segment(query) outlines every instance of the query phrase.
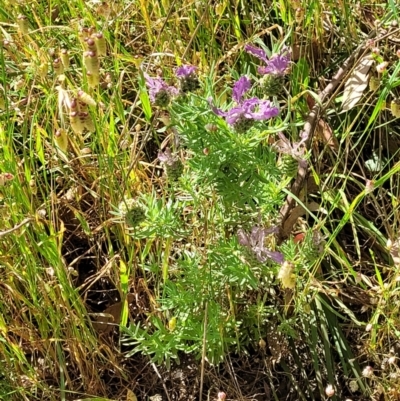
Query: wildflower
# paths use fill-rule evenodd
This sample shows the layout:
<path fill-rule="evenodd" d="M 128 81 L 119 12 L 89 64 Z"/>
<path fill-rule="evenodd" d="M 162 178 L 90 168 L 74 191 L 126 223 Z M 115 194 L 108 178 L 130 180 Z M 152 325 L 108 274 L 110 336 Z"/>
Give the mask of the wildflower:
<path fill-rule="evenodd" d="M 284 81 L 284 77 L 287 73 L 290 62 L 290 57 L 288 48 L 286 47 L 279 53 L 272 55 L 269 59 L 264 50 L 258 48 L 251 45 L 245 45 L 245 51 L 258 58 L 266 64 L 266 66 L 262 66 L 258 68 L 258 72 L 263 76 L 260 82 L 262 88 L 267 96 L 273 96 L 279 94 L 282 89 Z"/>
<path fill-rule="evenodd" d="M 200 86 L 198 78 L 195 73 L 197 69 L 197 67 L 189 65 L 183 65 L 185 66 L 178 67 L 175 73 L 180 82 L 181 91 L 184 93 L 195 91 Z"/>
<path fill-rule="evenodd" d="M 265 51 L 254 46 L 250 45 L 245 45 L 245 51 L 263 61 L 267 65 L 258 68 L 258 72 L 263 75 L 268 74 L 277 76 L 281 76 L 286 75 L 290 62 L 290 53 L 288 48 L 284 47 L 281 52 L 273 55 L 269 59 Z"/>
<path fill-rule="evenodd" d="M 151 102 L 157 106 L 164 107 L 168 106 L 172 97 L 178 95 L 178 90 L 174 87 L 167 84 L 163 79 L 158 77 L 156 78 L 152 78 L 146 73 L 144 73 L 146 84 L 149 89 L 149 95 Z"/>
<path fill-rule="evenodd" d="M 359 386 L 356 380 L 351 380 L 349 383 L 349 388 L 352 393 L 357 392 L 359 390 Z"/>
<path fill-rule="evenodd" d="M 266 120 L 276 116 L 279 114 L 279 109 L 273 105 L 269 100 L 261 100 L 256 97 L 249 99 L 243 100 L 243 95 L 251 88 L 251 80 L 243 75 L 235 84 L 233 88 L 232 98 L 238 105 L 225 112 L 211 104 L 211 100 L 209 101 L 213 112 L 217 115 L 225 118 L 226 122 L 234 127 L 235 130 L 239 133 L 243 133 L 251 127 L 255 120 Z"/>
<path fill-rule="evenodd" d="M 376 71 L 380 74 L 384 73 L 384 71 L 385 73 L 389 64 L 388 62 L 383 62 L 379 64 L 376 67 Z"/>
<path fill-rule="evenodd" d="M 181 175 L 183 171 L 183 166 L 182 162 L 176 154 L 172 154 L 169 148 L 167 148 L 164 152 L 160 151 L 158 153 L 158 158 L 164 165 L 167 175 L 171 180 L 176 181 Z"/>
<path fill-rule="evenodd" d="M 374 375 L 373 368 L 371 366 L 366 366 L 363 370 L 362 372 L 362 376 L 366 378 L 370 378 Z"/>
<path fill-rule="evenodd" d="M 265 247 L 264 242 L 265 236 L 272 233 L 277 232 L 277 227 L 266 229 L 256 226 L 252 228 L 250 235 L 241 229 L 238 232 L 238 238 L 239 244 L 248 248 L 256 257 L 259 262 L 263 263 L 269 259 L 270 259 L 277 263 L 282 264 L 284 260 L 282 253 L 276 252 L 271 251 Z"/>

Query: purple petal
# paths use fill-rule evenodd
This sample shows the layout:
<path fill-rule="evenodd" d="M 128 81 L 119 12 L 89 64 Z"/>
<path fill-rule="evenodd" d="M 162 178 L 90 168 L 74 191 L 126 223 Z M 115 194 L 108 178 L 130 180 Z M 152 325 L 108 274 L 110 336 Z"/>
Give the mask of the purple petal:
<path fill-rule="evenodd" d="M 258 111 L 256 112 L 252 112 L 250 116 L 252 119 L 257 120 L 264 120 L 269 119 L 273 117 L 275 117 L 279 114 L 279 110 L 277 107 L 273 106 L 271 102 L 266 100 L 264 101 L 260 101 L 258 106 Z"/>
<path fill-rule="evenodd" d="M 167 162 L 172 159 L 172 154 L 170 149 L 168 148 L 163 152 L 160 150 L 158 153 L 158 159 L 162 162 Z"/>
<path fill-rule="evenodd" d="M 244 76 L 243 76 L 234 84 L 232 97 L 234 101 L 236 101 L 239 105 L 241 102 L 241 100 L 243 96 L 251 87 L 251 81 L 248 77 Z"/>
<path fill-rule="evenodd" d="M 249 237 L 246 232 L 242 229 L 239 229 L 237 233 L 238 239 L 238 241 L 240 245 L 250 247 L 250 244 Z"/>
<path fill-rule="evenodd" d="M 253 246 L 256 246 L 263 247 L 264 240 L 265 236 L 264 229 L 260 228 L 262 227 L 254 226 L 251 231 L 250 241 Z"/>
<path fill-rule="evenodd" d="M 189 65 L 185 65 L 177 68 L 175 73 L 178 78 L 184 78 L 190 75 L 194 74 L 197 69 L 197 67 Z"/>
<path fill-rule="evenodd" d="M 267 67 L 259 67 L 258 70 L 259 73 L 264 75 L 269 74 L 281 76 L 286 74 L 290 63 L 290 57 L 288 49 L 285 48 L 281 53 L 273 55 L 267 62 Z"/>
<path fill-rule="evenodd" d="M 282 253 L 275 251 L 275 252 L 267 250 L 264 250 L 264 251 L 268 258 L 279 264 L 283 264 L 284 260 L 284 257 Z"/>
<path fill-rule="evenodd" d="M 246 45 L 244 49 L 246 52 L 258 58 L 266 63 L 268 62 L 268 58 L 264 50 L 261 49 L 251 45 Z"/>
<path fill-rule="evenodd" d="M 245 112 L 241 106 L 239 106 L 231 109 L 225 114 L 226 122 L 230 125 L 234 125 L 240 118 L 244 117 L 245 113 Z"/>
<path fill-rule="evenodd" d="M 208 102 L 210 107 L 215 114 L 219 116 L 223 117 L 227 116 L 228 113 L 223 111 L 220 109 L 214 106 L 213 101 L 212 97 L 208 98 Z"/>
<path fill-rule="evenodd" d="M 274 226 L 264 229 L 264 234 L 267 235 L 271 234 L 275 234 L 279 232 L 279 227 L 277 226 Z"/>
<path fill-rule="evenodd" d="M 179 93 L 178 89 L 172 86 L 169 86 L 163 79 L 158 77 L 154 78 L 150 77 L 146 72 L 144 72 L 144 76 L 146 81 L 146 84 L 149 89 L 149 96 L 151 101 L 154 102 L 156 101 L 156 97 L 159 92 L 164 90 L 165 91 L 169 92 L 170 96 L 175 96 Z"/>

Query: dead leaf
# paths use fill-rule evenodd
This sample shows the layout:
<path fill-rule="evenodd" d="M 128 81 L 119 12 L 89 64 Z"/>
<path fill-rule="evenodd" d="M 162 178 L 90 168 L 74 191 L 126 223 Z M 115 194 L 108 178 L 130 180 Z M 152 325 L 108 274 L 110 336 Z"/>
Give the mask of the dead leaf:
<path fill-rule="evenodd" d="M 364 91 L 368 85 L 368 77 L 369 71 L 372 66 L 374 62 L 370 55 L 363 57 L 353 70 L 353 72 L 348 79 L 346 83 L 343 96 L 342 107 L 343 111 L 347 111 L 353 108 L 358 103 L 362 96 Z"/>
<path fill-rule="evenodd" d="M 120 324 L 122 308 L 123 306 L 123 302 L 118 302 L 111 305 L 105 309 L 103 313 L 94 313 L 90 315 L 94 317 L 94 321 L 92 321 L 93 328 L 100 333 L 105 334 L 111 331 L 113 327 Z M 127 300 L 128 304 L 132 302 L 134 298 L 133 294 L 129 293 L 127 296 Z"/>

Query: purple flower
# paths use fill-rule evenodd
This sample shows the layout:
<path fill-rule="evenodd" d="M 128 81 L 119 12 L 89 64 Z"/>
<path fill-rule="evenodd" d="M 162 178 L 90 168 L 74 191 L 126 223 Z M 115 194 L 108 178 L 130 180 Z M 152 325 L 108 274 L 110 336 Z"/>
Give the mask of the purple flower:
<path fill-rule="evenodd" d="M 166 148 L 166 150 L 164 152 L 160 150 L 158 153 L 158 159 L 162 162 L 169 165 L 173 164 L 176 160 L 177 159 L 176 155 L 172 155 L 171 150 L 168 148 Z"/>
<path fill-rule="evenodd" d="M 156 78 L 151 78 L 147 73 L 143 73 L 146 81 L 146 84 L 149 89 L 149 95 L 151 102 L 158 106 L 163 107 L 167 107 L 172 97 L 178 95 L 178 90 L 174 87 L 167 84 L 163 79 L 158 77 Z"/>
<path fill-rule="evenodd" d="M 286 47 L 283 48 L 280 53 L 275 54 L 269 58 L 265 52 L 261 49 L 255 47 L 251 45 L 245 45 L 245 51 L 249 53 L 263 61 L 267 65 L 258 68 L 258 72 L 263 75 L 269 74 L 277 76 L 282 76 L 286 74 L 290 63 L 290 50 Z"/>
<path fill-rule="evenodd" d="M 189 65 L 184 65 L 176 69 L 176 75 L 180 82 L 180 88 L 182 93 L 185 94 L 189 92 L 193 92 L 200 87 L 200 84 L 198 78 L 195 73 L 197 67 Z"/>
<path fill-rule="evenodd" d="M 269 100 L 261 100 L 256 97 L 244 100 L 242 99 L 244 94 L 251 88 L 251 80 L 243 75 L 235 84 L 233 88 L 232 98 L 238 104 L 226 112 L 216 107 L 212 103 L 212 99 L 209 99 L 210 106 L 213 112 L 217 115 L 225 118 L 227 123 L 233 126 L 237 132 L 242 133 L 244 132 L 252 126 L 255 120 L 266 120 L 276 116 L 279 114 L 279 109 L 273 105 Z"/>
<path fill-rule="evenodd" d="M 256 226 L 255 225 L 252 229 L 250 234 L 241 229 L 238 230 L 238 238 L 239 244 L 246 247 L 254 253 L 258 261 L 262 263 L 270 259 L 279 264 L 282 264 L 284 261 L 284 257 L 282 253 L 268 250 L 265 246 L 264 243 L 265 236 L 269 234 L 276 233 L 278 229 L 277 227 L 273 227 L 266 229 Z"/>
<path fill-rule="evenodd" d="M 189 65 L 185 65 L 177 68 L 175 73 L 178 78 L 186 78 L 186 77 L 191 75 L 194 74 L 197 69 L 197 67 Z"/>
<path fill-rule="evenodd" d="M 244 49 L 247 53 L 251 54 L 256 57 L 263 61 L 267 64 L 268 62 L 268 57 L 265 52 L 265 51 L 252 45 L 247 44 Z"/>
<path fill-rule="evenodd" d="M 232 97 L 234 101 L 240 104 L 243 96 L 251 87 L 251 81 L 248 77 L 244 76 L 242 76 L 234 85 L 232 93 Z"/>

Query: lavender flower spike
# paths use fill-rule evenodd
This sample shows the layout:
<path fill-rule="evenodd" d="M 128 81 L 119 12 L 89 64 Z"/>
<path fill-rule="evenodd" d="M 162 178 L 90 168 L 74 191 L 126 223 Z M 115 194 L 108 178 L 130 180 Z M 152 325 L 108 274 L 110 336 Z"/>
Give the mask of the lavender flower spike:
<path fill-rule="evenodd" d="M 174 87 L 167 84 L 163 79 L 158 77 L 156 78 L 151 78 L 147 73 L 143 73 L 146 81 L 146 84 L 149 89 L 149 95 L 151 102 L 158 106 L 165 107 L 170 103 L 171 97 L 178 95 L 178 90 Z"/>
<path fill-rule="evenodd" d="M 269 74 L 277 76 L 282 76 L 286 74 L 290 63 L 290 58 L 289 51 L 286 47 L 281 53 L 273 55 L 267 63 L 267 67 L 259 67 L 258 70 L 259 73 L 264 75 Z"/>
<path fill-rule="evenodd" d="M 189 65 L 183 65 L 185 66 L 178 67 L 175 72 L 176 76 L 179 78 L 186 78 L 186 77 L 191 75 L 194 74 L 197 69 L 197 67 Z"/>
<path fill-rule="evenodd" d="M 258 48 L 251 45 L 245 45 L 245 51 L 263 61 L 267 65 L 258 68 L 258 72 L 263 75 L 269 74 L 277 76 L 282 76 L 286 74 L 290 63 L 290 50 L 286 47 L 283 48 L 280 53 L 275 54 L 269 58 L 268 57 L 264 50 Z"/>
<path fill-rule="evenodd" d="M 275 227 L 269 229 L 265 229 L 257 226 L 254 226 L 251 231 L 251 234 L 246 233 L 244 230 L 240 229 L 238 232 L 238 240 L 240 245 L 244 246 L 253 252 L 259 262 L 263 263 L 269 259 L 273 260 L 276 263 L 281 264 L 284 262 L 284 258 L 283 254 L 279 252 L 275 252 L 271 251 L 265 247 L 264 243 L 265 235 L 275 232 L 277 228 Z"/>
<path fill-rule="evenodd" d="M 243 100 L 243 95 L 248 92 L 251 86 L 251 80 L 243 75 L 235 84 L 233 89 L 232 98 L 238 105 L 225 112 L 220 109 L 215 107 L 212 103 L 212 99 L 209 99 L 209 103 L 212 110 L 217 116 L 225 117 L 227 123 L 233 126 L 238 133 L 243 133 L 252 127 L 255 120 L 266 120 L 276 116 L 279 114 L 279 109 L 270 102 L 266 100 L 261 100 L 256 97 L 249 99 Z"/>
<path fill-rule="evenodd" d="M 185 94 L 189 92 L 193 92 L 200 87 L 199 79 L 195 73 L 197 69 L 197 67 L 189 65 L 184 65 L 176 69 L 175 73 L 180 82 L 180 88 L 182 93 Z"/>

